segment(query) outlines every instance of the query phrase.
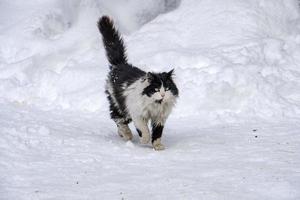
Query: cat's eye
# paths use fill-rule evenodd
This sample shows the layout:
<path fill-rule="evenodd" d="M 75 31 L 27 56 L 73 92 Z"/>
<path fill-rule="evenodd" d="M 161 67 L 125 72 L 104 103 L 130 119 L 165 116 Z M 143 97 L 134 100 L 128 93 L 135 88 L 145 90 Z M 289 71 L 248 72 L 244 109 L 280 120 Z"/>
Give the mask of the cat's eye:
<path fill-rule="evenodd" d="M 167 91 L 171 89 L 167 87 L 166 89 L 165 87 L 165 91 Z"/>
<path fill-rule="evenodd" d="M 155 91 L 158 92 L 160 90 L 157 88 L 155 88 Z"/>

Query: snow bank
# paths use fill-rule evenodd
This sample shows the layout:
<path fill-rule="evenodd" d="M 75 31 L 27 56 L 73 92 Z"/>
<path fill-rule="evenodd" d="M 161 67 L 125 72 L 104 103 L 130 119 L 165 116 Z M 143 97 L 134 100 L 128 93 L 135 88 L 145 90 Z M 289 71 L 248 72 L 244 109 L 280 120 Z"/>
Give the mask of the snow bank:
<path fill-rule="evenodd" d="M 65 109 L 92 111 L 107 111 L 107 104 L 103 91 L 105 77 L 108 69 L 100 37 L 95 25 L 99 16 L 106 14 L 113 16 L 125 37 L 128 48 L 129 60 L 144 69 L 158 71 L 175 68 L 181 97 L 173 117 L 182 117 L 194 115 L 203 120 L 212 121 L 224 121 L 251 120 L 257 118 L 269 119 L 291 117 L 298 117 L 300 113 L 300 70 L 298 66 L 300 62 L 299 10 L 296 0 L 219 0 L 211 1 L 181 0 L 155 0 L 108 1 L 95 0 L 59 1 L 6 1 L 2 2 L 0 9 L 0 38 L 1 42 L 0 53 L 0 97 L 3 101 L 16 102 L 20 104 L 32 104 L 48 110 L 57 107 Z"/>
<path fill-rule="evenodd" d="M 103 87 L 107 66 L 102 47 L 102 43 L 96 25 L 99 16 L 106 14 L 112 15 L 121 26 L 121 30 L 125 32 L 132 31 L 161 13 L 169 11 L 175 8 L 179 1 L 173 0 L 145 1 L 140 5 L 137 0 L 132 0 L 127 3 L 119 0 L 107 1 L 96 0 L 70 1 L 50 0 L 48 1 L 32 1 L 28 2 L 18 1 L 4 1 L 1 6 L 0 23 L 1 40 L 0 55 L 0 97 L 5 100 L 28 104 L 34 104 L 49 109 L 57 106 L 68 109 L 74 109 L 94 111 L 104 106 Z"/>

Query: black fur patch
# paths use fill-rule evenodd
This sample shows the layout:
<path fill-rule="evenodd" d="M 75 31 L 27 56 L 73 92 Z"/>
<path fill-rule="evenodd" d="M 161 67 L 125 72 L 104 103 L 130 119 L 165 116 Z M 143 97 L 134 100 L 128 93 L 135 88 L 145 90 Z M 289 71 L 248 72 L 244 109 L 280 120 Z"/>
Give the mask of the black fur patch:
<path fill-rule="evenodd" d="M 159 99 L 161 100 L 155 100 L 156 103 L 161 104 L 163 100 L 164 99 Z"/>
<path fill-rule="evenodd" d="M 118 32 L 115 28 L 113 24 L 113 21 L 109 18 L 110 17 L 104 16 L 99 19 L 98 24 L 98 28 L 101 33 L 103 37 L 103 41 L 107 56 L 108 60 L 110 64 L 115 65 L 127 63 L 127 59 L 125 53 L 126 52 L 125 47 L 123 41 Z"/>
<path fill-rule="evenodd" d="M 157 139 L 161 138 L 163 129 L 164 127 L 163 125 L 155 124 L 153 124 L 152 127 L 152 143 Z"/>
<path fill-rule="evenodd" d="M 142 137 L 142 132 L 138 129 L 136 128 L 137 131 L 139 136 Z"/>

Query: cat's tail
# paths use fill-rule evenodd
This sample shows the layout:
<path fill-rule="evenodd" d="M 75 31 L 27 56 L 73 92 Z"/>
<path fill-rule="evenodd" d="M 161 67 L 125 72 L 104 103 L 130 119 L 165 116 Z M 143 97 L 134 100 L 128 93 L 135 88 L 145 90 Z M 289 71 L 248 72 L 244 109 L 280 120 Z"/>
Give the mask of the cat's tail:
<path fill-rule="evenodd" d="M 122 39 L 119 33 L 115 27 L 113 21 L 107 16 L 103 16 L 99 19 L 98 24 L 98 28 L 100 32 L 102 35 L 103 42 L 106 52 L 107 58 L 110 64 L 112 65 L 116 65 L 123 64 L 127 63 L 126 51 L 123 40 Z"/>

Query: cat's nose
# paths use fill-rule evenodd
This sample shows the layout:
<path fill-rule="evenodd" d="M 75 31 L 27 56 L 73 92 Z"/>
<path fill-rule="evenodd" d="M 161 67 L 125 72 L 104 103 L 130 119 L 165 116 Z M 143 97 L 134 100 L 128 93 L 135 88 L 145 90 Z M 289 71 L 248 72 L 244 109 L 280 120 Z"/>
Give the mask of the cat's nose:
<path fill-rule="evenodd" d="M 165 93 L 161 93 L 161 96 L 164 97 L 165 95 Z"/>

